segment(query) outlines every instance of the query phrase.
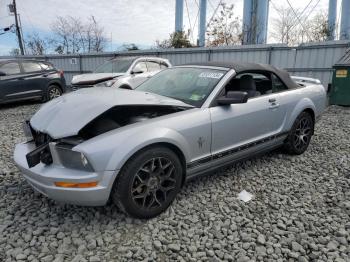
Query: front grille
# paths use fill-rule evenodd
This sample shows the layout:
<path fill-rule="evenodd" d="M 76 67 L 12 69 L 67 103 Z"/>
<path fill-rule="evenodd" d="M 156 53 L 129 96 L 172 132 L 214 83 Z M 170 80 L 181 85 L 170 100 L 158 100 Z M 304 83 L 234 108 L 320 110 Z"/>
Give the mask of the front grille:
<path fill-rule="evenodd" d="M 49 146 L 49 142 L 53 141 L 53 140 L 49 135 L 35 130 L 31 128 L 33 139 L 36 146 L 36 147 L 37 148 L 30 152 L 26 155 L 27 162 L 29 167 L 33 167 L 41 162 L 47 165 L 51 164 L 53 160 L 52 161 L 52 157 Z"/>
<path fill-rule="evenodd" d="M 33 130 L 33 137 L 35 144 L 37 147 L 42 145 L 45 144 L 46 144 L 52 141 L 52 138 L 47 134 L 37 131 Z"/>

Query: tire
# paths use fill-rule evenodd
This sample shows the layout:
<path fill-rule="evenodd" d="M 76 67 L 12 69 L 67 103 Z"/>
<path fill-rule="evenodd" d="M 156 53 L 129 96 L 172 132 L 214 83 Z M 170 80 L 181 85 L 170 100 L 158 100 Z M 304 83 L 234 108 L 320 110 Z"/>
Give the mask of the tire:
<path fill-rule="evenodd" d="M 47 90 L 46 101 L 48 101 L 58 97 L 62 95 L 62 90 L 59 86 L 55 85 L 50 85 Z"/>
<path fill-rule="evenodd" d="M 308 113 L 304 111 L 297 117 L 291 129 L 285 142 L 284 147 L 285 151 L 289 154 L 296 155 L 300 155 L 306 151 L 311 140 L 311 138 L 314 132 L 314 121 L 312 116 Z"/>
<path fill-rule="evenodd" d="M 154 217 L 165 211 L 174 200 L 181 187 L 183 176 L 183 168 L 177 155 L 171 150 L 165 147 L 152 147 L 141 151 L 129 159 L 118 175 L 117 180 L 114 184 L 111 194 L 112 201 L 123 211 L 132 217 L 145 219 Z"/>

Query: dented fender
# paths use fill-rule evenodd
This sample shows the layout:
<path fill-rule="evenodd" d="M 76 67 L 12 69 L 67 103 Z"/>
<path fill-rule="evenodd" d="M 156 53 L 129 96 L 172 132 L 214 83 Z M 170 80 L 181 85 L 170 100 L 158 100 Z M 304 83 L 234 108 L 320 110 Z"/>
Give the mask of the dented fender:
<path fill-rule="evenodd" d="M 182 152 L 186 160 L 190 158 L 187 152 L 191 152 L 188 144 L 184 136 L 179 133 L 178 131 L 163 127 L 161 128 L 144 127 L 140 125 L 139 127 L 131 128 L 123 128 L 111 131 L 91 139 L 75 147 L 74 149 L 84 153 L 89 159 L 96 170 L 119 170 L 131 156 L 141 149 L 156 143 L 169 143 L 179 148 Z M 106 156 L 110 156 L 107 159 Z"/>

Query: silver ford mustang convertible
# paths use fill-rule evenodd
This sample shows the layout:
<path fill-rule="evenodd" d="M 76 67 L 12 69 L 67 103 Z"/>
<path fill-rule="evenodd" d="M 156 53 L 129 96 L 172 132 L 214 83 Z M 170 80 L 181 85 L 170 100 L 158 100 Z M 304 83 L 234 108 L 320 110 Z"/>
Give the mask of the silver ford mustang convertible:
<path fill-rule="evenodd" d="M 162 71 L 132 91 L 123 89 L 101 88 L 84 89 L 63 96 L 45 104 L 25 125 L 28 141 L 17 145 L 14 154 L 15 161 L 32 187 L 50 198 L 68 203 L 93 206 L 105 204 L 110 199 L 129 215 L 140 218 L 154 217 L 164 211 L 172 202 L 186 180 L 242 159 L 283 146 L 286 152 L 292 154 L 302 154 L 307 148 L 314 131 L 314 124 L 325 108 L 326 102 L 326 94 L 323 85 L 313 83 L 299 85 L 291 79 L 288 73 L 268 65 L 235 63 L 230 64 L 218 63 L 179 66 Z"/>

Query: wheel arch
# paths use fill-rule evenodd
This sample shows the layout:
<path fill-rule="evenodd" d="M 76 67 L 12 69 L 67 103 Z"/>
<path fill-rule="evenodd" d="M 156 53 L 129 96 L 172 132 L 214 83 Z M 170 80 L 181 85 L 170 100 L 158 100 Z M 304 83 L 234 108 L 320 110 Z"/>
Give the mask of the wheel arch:
<path fill-rule="evenodd" d="M 148 150 L 155 147 L 164 147 L 169 149 L 175 153 L 178 157 L 182 166 L 183 170 L 183 174 L 182 185 L 183 185 L 186 179 L 186 159 L 185 155 L 178 145 L 173 144 L 175 143 L 167 142 L 156 142 L 147 145 L 139 149 L 130 156 L 123 164 L 121 168 L 122 169 L 128 161 L 134 157 L 136 155 L 143 151 Z"/>
<path fill-rule="evenodd" d="M 303 112 L 306 112 L 310 114 L 315 122 L 316 114 L 315 115 L 316 109 L 316 108 L 314 104 L 310 99 L 306 98 L 305 98 L 298 102 L 291 114 L 289 119 L 290 119 L 287 130 L 290 130 L 298 116 Z"/>
<path fill-rule="evenodd" d="M 130 160 L 136 155 L 146 150 L 153 149 L 151 148 L 158 147 L 164 147 L 169 149 L 175 153 L 178 156 L 183 169 L 182 179 L 181 183 L 181 187 L 185 184 L 186 178 L 186 158 L 183 152 L 178 146 L 173 143 L 167 142 L 156 142 L 147 145 L 139 149 L 131 154 L 126 161 L 123 162 L 120 168 L 120 170 L 127 164 L 129 160 Z M 114 188 L 116 183 L 118 183 L 119 178 L 118 174 L 113 181 L 113 185 L 109 194 L 109 199 L 111 198 L 112 190 L 112 188 Z"/>
<path fill-rule="evenodd" d="M 47 85 L 47 89 L 52 85 L 54 85 L 60 88 L 63 93 L 64 91 L 62 85 L 59 81 L 52 80 L 50 81 L 49 81 Z"/>

